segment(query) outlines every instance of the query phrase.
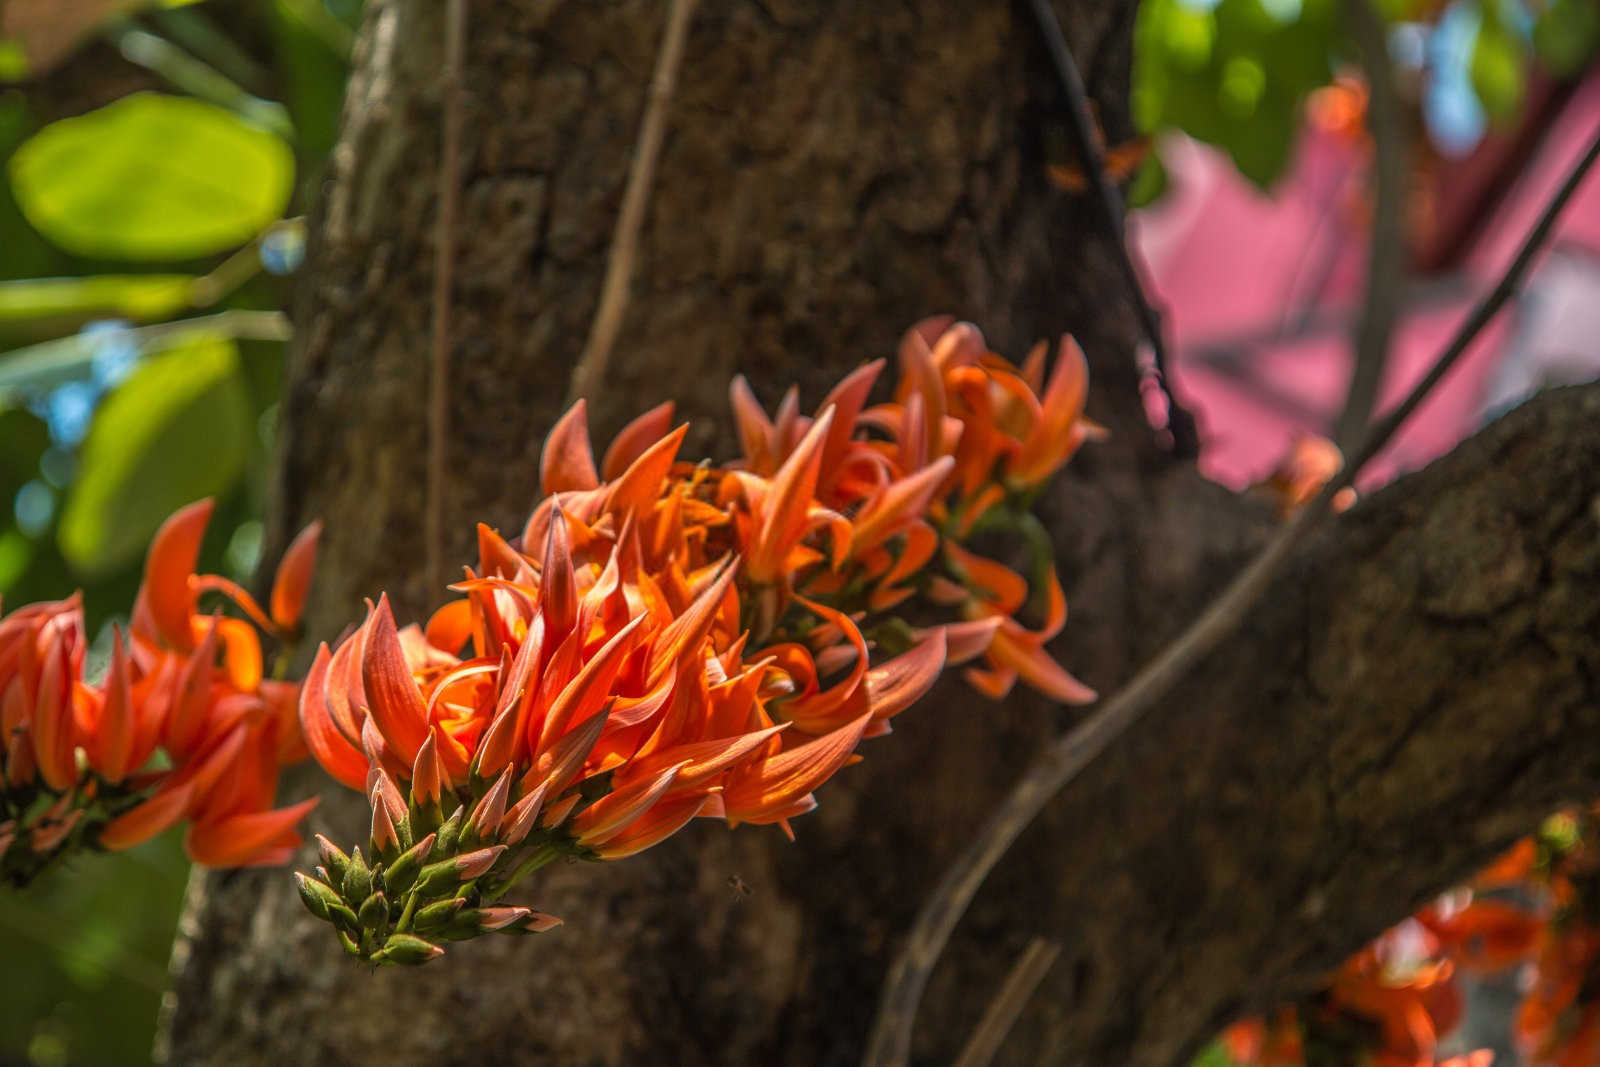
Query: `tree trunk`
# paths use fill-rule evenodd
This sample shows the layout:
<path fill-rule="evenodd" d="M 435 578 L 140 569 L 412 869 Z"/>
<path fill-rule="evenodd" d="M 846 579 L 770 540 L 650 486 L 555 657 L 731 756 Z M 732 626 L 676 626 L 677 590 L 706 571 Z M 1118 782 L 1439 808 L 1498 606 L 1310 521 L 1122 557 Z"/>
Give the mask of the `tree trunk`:
<path fill-rule="evenodd" d="M 1572 391 L 1520 413 L 1436 468 L 1364 504 L 1311 545 L 1240 635 L 1054 804 L 1013 850 L 974 904 L 928 989 L 915 1048 L 927 1062 L 949 1062 L 1021 948 L 1037 934 L 1065 948 L 1001 1054 L 1002 1063 L 1172 1064 L 1236 1010 L 1294 990 L 1562 800 L 1600 781 L 1595 755 L 1560 743 L 1596 725 L 1600 395 Z M 923 315 L 948 311 L 982 324 L 995 347 L 1018 357 L 1033 339 L 1071 329 L 1089 351 L 1095 384 L 1088 407 L 1114 437 L 1085 451 L 1045 501 L 1073 614 L 1057 652 L 1085 680 L 1110 691 L 1180 628 L 1270 533 L 1271 515 L 1164 457 L 1144 425 L 1131 353 L 1134 321 L 1089 204 L 1048 188 L 1042 147 L 1056 140 L 1057 96 L 1021 5 L 751 2 L 701 6 L 689 40 L 621 339 L 603 394 L 589 397 L 598 439 L 665 397 L 695 422 L 687 451 L 729 455 L 726 381 L 743 371 L 769 405 L 793 381 L 809 405 L 858 361 L 892 353 L 899 332 Z M 886 968 L 926 891 L 1034 752 L 1077 717 L 1024 694 L 997 706 L 947 683 L 823 791 L 792 845 L 774 830 L 699 824 L 637 859 L 551 870 L 518 900 L 567 918 L 558 932 L 460 945 L 421 971 L 360 970 L 303 911 L 285 871 L 223 873 L 197 882 L 179 951 L 168 1051 L 174 1063 L 850 1063 L 859 1059 Z M 664 17 L 663 4 L 471 0 L 450 397 L 449 557 L 470 558 L 476 520 L 516 530 L 536 499 L 539 442 L 558 412 L 589 325 Z M 319 515 L 329 524 L 308 623 L 331 639 L 383 588 L 412 619 L 443 597 L 423 583 L 425 413 L 443 5 L 434 0 L 371 0 L 356 73 L 297 305 L 272 541 Z M 1111 140 L 1125 134 L 1131 0 L 1085 0 L 1061 11 Z M 363 833 L 363 799 L 332 787 L 313 824 L 345 841 Z M 726 885 L 735 874 L 754 890 L 739 901 Z"/>

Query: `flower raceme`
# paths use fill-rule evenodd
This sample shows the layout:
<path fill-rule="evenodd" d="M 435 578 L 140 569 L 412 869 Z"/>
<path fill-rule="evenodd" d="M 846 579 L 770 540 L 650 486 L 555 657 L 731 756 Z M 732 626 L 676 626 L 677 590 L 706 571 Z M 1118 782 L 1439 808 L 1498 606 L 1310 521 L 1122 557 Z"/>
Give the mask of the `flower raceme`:
<path fill-rule="evenodd" d="M 127 849 L 188 818 L 186 849 L 198 863 L 220 867 L 284 863 L 300 841 L 293 827 L 314 802 L 271 810 L 278 767 L 304 755 L 294 721 L 299 686 L 265 677 L 257 626 L 238 618 L 200 613 L 197 599 L 208 590 L 224 591 L 273 636 L 295 631 L 315 558 L 317 528 L 314 524 L 297 539 L 279 567 L 269 614 L 225 578 L 193 574 L 212 502 L 202 501 L 178 511 L 163 525 L 152 543 L 128 632 L 114 630 L 106 673 L 97 683 L 85 678 L 86 635 L 81 598 L 29 605 L 0 620 L 0 718 L 6 738 L 0 787 L 0 870 L 13 885 L 27 883 L 51 862 L 76 847 Z"/>
<path fill-rule="evenodd" d="M 744 457 L 722 468 L 679 457 L 686 430 L 663 404 L 624 428 L 597 464 L 580 400 L 549 433 L 541 460 L 542 501 L 514 541 L 480 525 L 478 562 L 427 625 L 399 627 L 385 598 L 338 647 L 321 646 L 301 693 L 300 718 L 309 751 L 338 781 L 367 793 L 373 816 L 365 852 L 322 841 L 322 866 L 296 879 L 309 910 L 333 924 L 347 952 L 380 963 L 420 963 L 442 952 L 438 943 L 493 931 L 537 932 L 558 920 L 498 901 L 523 877 L 559 856 L 612 860 L 647 849 L 699 817 L 782 826 L 816 806 L 814 791 L 853 759 L 860 740 L 890 732 L 890 720 L 924 694 L 949 663 L 987 656 L 987 667 L 969 674 L 988 693 L 1002 694 L 1018 676 L 1063 701 L 1082 702 L 1094 696 L 1043 652 L 1064 618 L 1065 604 L 1047 559 L 1041 568 L 1044 627 L 1030 631 L 1014 617 L 1028 601 L 1029 582 L 963 544 L 975 530 L 1020 522 L 1028 495 L 1096 431 L 1082 417 L 1086 369 L 1078 349 L 1066 341 L 1046 382 L 1041 347 L 1020 370 L 987 351 L 975 327 L 933 319 L 908 333 L 901 349 L 901 387 L 889 403 L 868 406 L 880 362 L 849 375 L 809 417 L 792 391 L 770 419 L 740 378 L 731 391 Z"/>

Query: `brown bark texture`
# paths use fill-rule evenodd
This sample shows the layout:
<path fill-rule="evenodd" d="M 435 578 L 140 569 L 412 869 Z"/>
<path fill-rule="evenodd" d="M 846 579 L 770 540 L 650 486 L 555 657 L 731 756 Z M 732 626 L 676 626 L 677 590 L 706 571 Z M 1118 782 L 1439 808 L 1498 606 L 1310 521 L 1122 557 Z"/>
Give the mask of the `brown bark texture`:
<path fill-rule="evenodd" d="M 1236 1012 L 1309 987 L 1323 970 L 1564 802 L 1589 797 L 1599 782 L 1600 391 L 1557 393 L 1520 409 L 1436 465 L 1365 501 L 1310 542 L 1236 636 L 1045 811 L 977 898 L 929 985 L 915 1046 L 919 1062 L 948 1063 L 1028 939 L 1043 935 L 1063 949 L 997 1060 L 1001 1063 L 1175 1064 Z M 1272 531 L 1271 512 L 1166 459 L 1143 424 L 1133 363 L 1134 322 L 1089 203 L 1050 190 L 1041 165 L 1058 137 L 1058 100 L 1021 5 L 763 2 L 702 4 L 690 35 L 620 344 L 591 418 L 602 441 L 628 416 L 671 396 L 694 422 L 689 451 L 727 457 L 726 381 L 743 371 L 769 405 L 793 381 L 809 404 L 859 360 L 891 354 L 899 332 L 922 315 L 948 311 L 982 324 L 996 348 L 1018 357 L 1032 339 L 1071 329 L 1091 355 L 1091 412 L 1114 432 L 1077 459 L 1043 501 L 1073 613 L 1056 652 L 1089 682 L 1110 691 L 1182 627 Z M 217 873 L 196 883 L 177 957 L 166 1049 L 172 1063 L 848 1064 L 859 1060 L 886 968 L 926 891 L 1036 750 L 1080 716 L 1025 694 L 994 706 L 952 682 L 939 688 L 825 789 L 791 845 L 775 831 L 702 823 L 628 862 L 549 869 L 518 900 L 566 917 L 566 926 L 534 939 L 482 938 L 419 970 L 362 970 L 302 908 L 285 871 Z M 471 0 L 446 504 L 451 558 L 471 558 L 475 519 L 515 531 L 534 502 L 540 441 L 558 411 L 591 317 L 665 12 L 658 4 Z M 381 589 L 413 620 L 444 596 L 422 586 L 427 340 L 443 6 L 434 0 L 374 0 L 299 294 L 272 537 L 278 544 L 313 515 L 329 524 L 308 622 L 317 637 L 334 638 Z M 1131 1 L 1085 0 L 1060 12 L 1112 140 L 1125 133 Z M 346 842 L 363 835 L 364 801 L 302 773 L 290 788 L 327 792 L 313 827 Z"/>

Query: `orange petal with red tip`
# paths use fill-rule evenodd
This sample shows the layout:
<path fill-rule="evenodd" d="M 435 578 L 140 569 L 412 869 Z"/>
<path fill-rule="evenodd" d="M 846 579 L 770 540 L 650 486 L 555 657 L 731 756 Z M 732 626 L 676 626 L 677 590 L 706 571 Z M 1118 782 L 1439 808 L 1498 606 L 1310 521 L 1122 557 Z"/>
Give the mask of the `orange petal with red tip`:
<path fill-rule="evenodd" d="M 611 483 L 620 477 L 666 435 L 672 423 L 675 407 L 673 401 L 667 401 L 638 416 L 619 432 L 605 454 L 602 465 L 602 481 Z"/>
<path fill-rule="evenodd" d="M 176 823 L 182 816 L 192 798 L 192 787 L 188 782 L 159 790 L 155 795 L 107 823 L 100 831 L 98 839 L 101 846 L 109 850 L 118 851 L 134 847 L 150 839 Z"/>
<path fill-rule="evenodd" d="M 631 821 L 642 814 L 666 793 L 673 783 L 680 768 L 673 765 L 653 777 L 638 780 L 624 785 L 591 804 L 572 819 L 569 830 L 580 844 L 588 845 L 604 843 L 623 829 Z"/>
<path fill-rule="evenodd" d="M 768 740 L 787 728 L 787 723 L 731 737 L 671 746 L 644 758 L 631 761 L 617 773 L 625 782 L 655 774 L 668 767 L 678 765 L 679 771 L 674 788 L 682 789 L 696 785 L 730 768 L 757 750 Z"/>
<path fill-rule="evenodd" d="M 597 857 L 603 860 L 613 860 L 637 854 L 670 837 L 703 811 L 711 797 L 693 795 L 685 797 L 665 797 L 604 843 L 591 846 Z"/>
<path fill-rule="evenodd" d="M 669 474 L 688 429 L 687 423 L 668 434 L 658 438 L 612 482 L 607 498 L 607 509 L 622 517 L 634 512 L 642 514 L 660 497 L 663 483 Z"/>
<path fill-rule="evenodd" d="M 435 647 L 454 654 L 459 653 L 473 635 L 471 600 L 462 599 L 449 602 L 435 612 L 428 622 L 425 631 L 426 640 Z"/>
<path fill-rule="evenodd" d="M 557 492 L 592 490 L 599 486 L 586 420 L 586 400 L 580 397 L 557 422 L 546 438 L 541 455 L 540 472 L 542 493 L 547 496 Z"/>
<path fill-rule="evenodd" d="M 542 724 L 536 750 L 544 751 L 565 733 L 570 723 L 583 720 L 605 701 L 627 654 L 631 649 L 635 633 L 646 617 L 638 616 L 614 635 L 582 666 L 577 675 L 553 700 Z"/>
<path fill-rule="evenodd" d="M 204 532 L 213 511 L 213 500 L 207 498 L 182 507 L 165 521 L 155 535 L 146 559 L 143 584 L 145 603 L 156 632 L 163 641 L 180 651 L 187 651 L 195 647 L 189 621 L 195 607 L 195 594 L 189 584 L 189 577 L 194 573 Z"/>
<path fill-rule="evenodd" d="M 548 793 L 553 796 L 561 793 L 576 775 L 600 736 L 610 710 L 609 703 L 561 737 L 547 751 L 537 754 L 533 767 L 521 783 L 522 788 L 530 790 L 542 784 L 548 787 Z"/>
<path fill-rule="evenodd" d="M 775 450 L 775 429 L 743 375 L 736 375 L 730 384 L 730 402 L 744 455 L 746 469 L 760 475 L 769 474 L 777 465 Z"/>
<path fill-rule="evenodd" d="M 698 653 L 716 621 L 720 609 L 738 569 L 732 562 L 725 564 L 713 582 L 700 592 L 691 604 L 658 634 L 651 650 L 647 677 L 653 685 L 671 668 L 686 657 Z"/>
<path fill-rule="evenodd" d="M 1003 620 L 1002 616 L 995 615 L 978 619 L 945 625 L 937 628 L 945 633 L 946 645 L 946 667 L 966 662 L 986 652 Z M 929 631 L 917 631 L 916 636 L 920 639 Z"/>
<path fill-rule="evenodd" d="M 204 637 L 188 657 L 178 678 L 177 687 L 167 725 L 165 744 L 170 753 L 179 760 L 187 759 L 203 740 L 211 705 L 211 676 L 216 654 L 219 616 L 213 616 Z"/>
<path fill-rule="evenodd" d="M 856 421 L 884 365 L 882 358 L 861 365 L 835 385 L 818 409 L 819 413 L 832 408 L 836 414 L 822 451 L 822 468 L 825 480 L 831 484 L 849 447 L 850 441 L 856 427 Z"/>
<path fill-rule="evenodd" d="M 1000 667 L 1014 672 L 1035 689 L 1058 702 L 1076 705 L 1092 703 L 1097 699 L 1097 692 L 1079 681 L 1059 665 L 1040 644 L 1018 634 L 1010 620 L 1005 620 L 995 635 L 988 652 L 991 661 Z"/>
<path fill-rule="evenodd" d="M 274 621 L 286 631 L 293 632 L 299 627 L 315 567 L 322 524 L 320 519 L 311 522 L 294 538 L 279 563 L 270 597 L 270 612 Z"/>
<path fill-rule="evenodd" d="M 222 644 L 222 664 L 232 686 L 243 692 L 255 692 L 263 680 L 263 661 L 257 630 L 244 620 L 230 617 L 222 617 L 217 620 L 218 635 Z"/>
<path fill-rule="evenodd" d="M 135 745 L 137 734 L 137 710 L 134 704 L 126 654 L 120 627 L 114 625 L 112 651 L 105 681 L 105 699 L 97 730 L 93 739 L 97 757 L 96 768 L 101 777 L 113 784 L 119 784 L 134 767 Z"/>
<path fill-rule="evenodd" d="M 38 773 L 52 789 L 63 791 L 71 788 L 78 778 L 74 756 L 75 742 L 74 717 L 66 650 L 59 634 L 52 634 L 47 640 L 32 717 L 31 730 Z"/>
<path fill-rule="evenodd" d="M 428 719 L 426 706 L 414 680 L 400 644 L 392 612 L 385 593 L 381 598 L 367 627 L 361 675 L 371 718 L 396 758 L 407 767 L 413 763 L 428 733 Z"/>
<path fill-rule="evenodd" d="M 487 578 L 499 578 L 523 585 L 532 585 L 535 579 L 532 569 L 524 558 L 494 529 L 480 522 L 477 526 L 480 568 L 481 573 Z"/>
<path fill-rule="evenodd" d="M 873 716 L 870 712 L 834 731 L 805 744 L 785 751 L 732 774 L 722 794 L 729 818 L 748 821 L 785 809 L 829 779 L 850 757 Z"/>
<path fill-rule="evenodd" d="M 223 868 L 248 865 L 268 849 L 284 844 L 283 838 L 291 836 L 298 841 L 294 828 L 320 800 L 314 797 L 286 808 L 236 815 L 212 823 L 191 825 L 185 839 L 185 850 L 193 861 L 209 867 Z"/>
<path fill-rule="evenodd" d="M 745 562 L 747 574 L 751 581 L 760 584 L 770 583 L 779 576 L 790 550 L 805 533 L 819 475 L 822 446 L 833 423 L 834 413 L 831 408 L 822 413 L 773 477 L 761 507 L 761 518 L 752 544 L 747 547 Z"/>
<path fill-rule="evenodd" d="M 301 689 L 299 705 L 299 719 L 304 737 L 314 759 L 336 780 L 352 789 L 363 789 L 368 765 L 365 755 L 336 727 L 329 712 L 326 691 L 331 654 L 325 642 L 320 644 L 315 658 Z"/>
<path fill-rule="evenodd" d="M 1008 567 L 970 552 L 948 540 L 944 546 L 947 559 L 958 576 L 975 589 L 978 596 L 990 610 L 1003 615 L 1011 615 L 1021 608 L 1027 599 L 1027 581 Z"/>
<path fill-rule="evenodd" d="M 946 654 L 945 635 L 942 629 L 925 638 L 910 650 L 866 672 L 864 682 L 872 714 L 880 718 L 890 718 L 921 698 L 938 678 L 944 667 Z"/>
<path fill-rule="evenodd" d="M 934 495 L 956 464 L 953 456 L 943 456 L 915 473 L 892 482 L 865 504 L 852 523 L 850 556 L 857 557 L 886 540 L 926 514 Z"/>
<path fill-rule="evenodd" d="M 579 609 L 578 595 L 565 514 L 557 503 L 553 510 L 549 524 L 540 579 L 540 609 L 549 633 L 557 639 L 567 634 L 576 623 Z"/>

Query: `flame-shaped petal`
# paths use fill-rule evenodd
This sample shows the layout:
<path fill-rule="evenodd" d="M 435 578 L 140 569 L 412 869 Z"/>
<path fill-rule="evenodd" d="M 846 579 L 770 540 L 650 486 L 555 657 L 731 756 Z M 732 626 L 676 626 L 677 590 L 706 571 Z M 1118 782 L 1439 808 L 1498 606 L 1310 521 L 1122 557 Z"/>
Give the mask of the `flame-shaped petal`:
<path fill-rule="evenodd" d="M 157 637 L 176 650 L 187 651 L 195 647 L 189 620 L 195 609 L 195 594 L 188 581 L 195 570 L 201 542 L 213 510 L 213 501 L 207 498 L 185 506 L 168 518 L 157 531 L 146 559 L 142 589 L 146 606 Z"/>
<path fill-rule="evenodd" d="M 580 397 L 557 422 L 547 437 L 541 455 L 540 472 L 542 491 L 546 496 L 559 492 L 593 490 L 599 486 L 586 420 L 586 400 Z"/>
<path fill-rule="evenodd" d="M 293 633 L 298 629 L 315 567 L 322 524 L 320 519 L 311 522 L 295 537 L 279 562 L 269 602 L 272 619 L 286 632 Z"/>
<path fill-rule="evenodd" d="M 849 759 L 873 715 L 869 712 L 834 731 L 805 744 L 782 752 L 731 774 L 723 793 L 723 799 L 730 822 L 749 821 L 785 808 L 808 794 L 832 776 Z"/>
<path fill-rule="evenodd" d="M 368 623 L 361 677 L 369 705 L 369 713 L 387 745 L 407 768 L 413 763 L 428 733 L 428 720 L 426 706 L 411 673 L 401 646 L 390 606 L 384 594 Z"/>

